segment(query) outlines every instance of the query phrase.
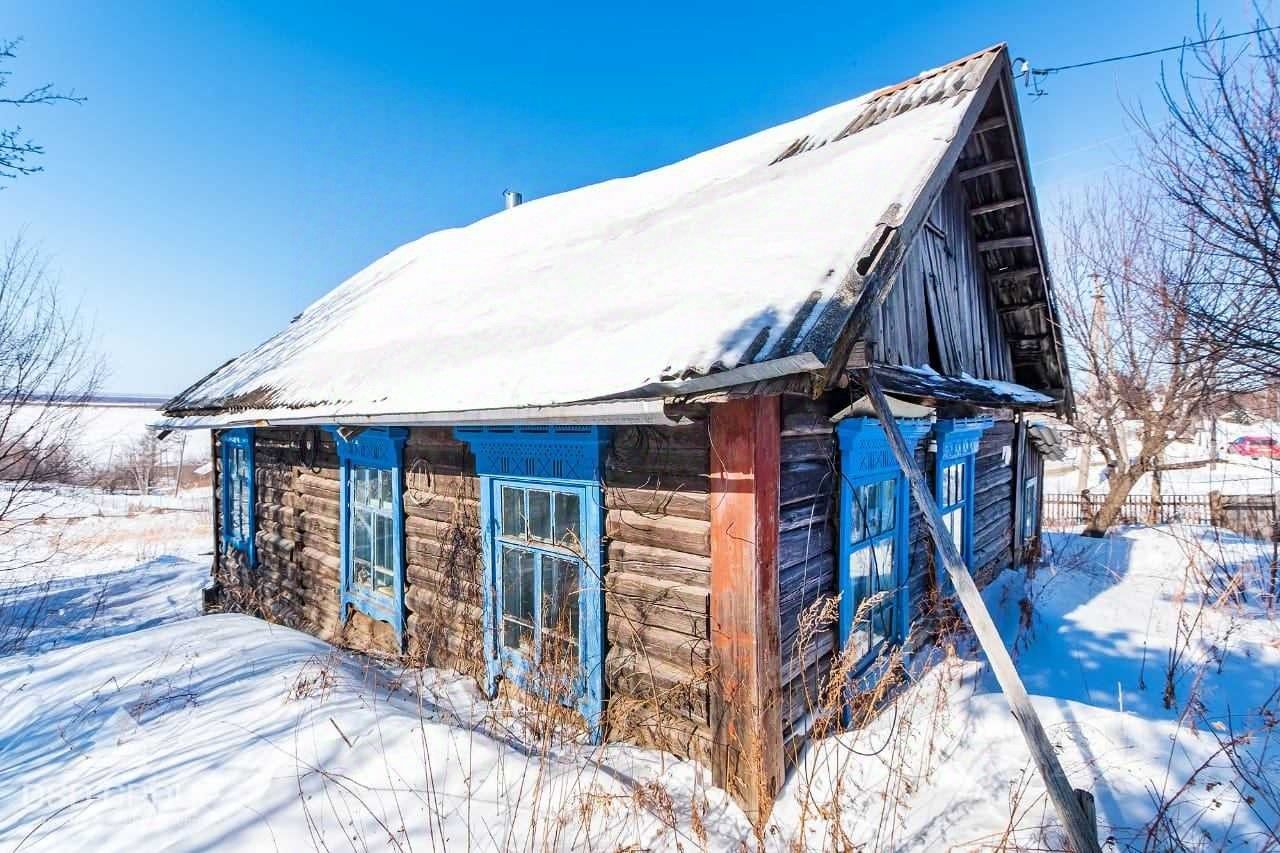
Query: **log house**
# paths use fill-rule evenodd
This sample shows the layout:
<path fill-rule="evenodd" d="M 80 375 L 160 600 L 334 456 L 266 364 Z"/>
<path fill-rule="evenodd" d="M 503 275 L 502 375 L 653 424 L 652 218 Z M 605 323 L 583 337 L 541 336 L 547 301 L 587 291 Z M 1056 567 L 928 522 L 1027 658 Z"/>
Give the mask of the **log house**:
<path fill-rule="evenodd" d="M 625 740 L 698 760 L 760 821 L 811 734 L 815 699 L 841 650 L 853 649 L 863 670 L 891 649 L 925 643 L 948 583 L 879 422 L 866 407 L 858 371 L 869 366 L 903 410 L 893 417 L 930 484 L 946 528 L 979 586 L 1035 550 L 1043 465 L 1026 433 L 1026 412 L 1071 413 L 1072 398 L 1007 52 L 1001 44 L 908 80 L 653 172 L 532 202 L 401 247 L 305 310 L 277 336 L 217 369 L 166 404 L 162 429 L 213 428 L 215 576 L 221 607 L 244 610 L 355 649 L 373 650 L 473 675 L 485 690 L 554 696 L 587 738 Z M 815 627 L 813 614 L 826 605 L 840 613 Z"/>

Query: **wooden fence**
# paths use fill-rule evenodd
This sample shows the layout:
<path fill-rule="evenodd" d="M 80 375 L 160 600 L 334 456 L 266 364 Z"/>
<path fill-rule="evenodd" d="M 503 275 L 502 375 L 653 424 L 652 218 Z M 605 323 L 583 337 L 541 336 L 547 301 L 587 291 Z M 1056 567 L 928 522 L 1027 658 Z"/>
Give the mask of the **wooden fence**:
<path fill-rule="evenodd" d="M 1280 495 L 1227 495 L 1216 491 L 1206 495 L 1165 495 L 1154 502 L 1151 495 L 1130 495 L 1123 504 L 1119 520 L 1121 524 L 1158 524 L 1181 523 L 1211 525 L 1261 539 L 1280 539 Z M 1064 493 L 1049 493 L 1044 496 L 1042 511 L 1044 528 L 1061 529 L 1085 524 L 1102 503 L 1103 495 L 1086 496 L 1080 494 Z"/>

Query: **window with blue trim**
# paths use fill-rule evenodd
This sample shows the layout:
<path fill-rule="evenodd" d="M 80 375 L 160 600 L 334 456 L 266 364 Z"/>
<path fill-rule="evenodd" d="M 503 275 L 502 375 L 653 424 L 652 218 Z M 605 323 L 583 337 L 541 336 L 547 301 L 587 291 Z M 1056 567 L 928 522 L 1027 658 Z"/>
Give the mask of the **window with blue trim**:
<path fill-rule="evenodd" d="M 910 617 L 908 583 L 909 496 L 905 477 L 893 456 L 882 426 L 873 418 L 849 418 L 836 425 L 841 454 L 840 561 L 840 647 L 854 649 L 861 669 L 873 660 L 886 646 L 900 642 L 905 636 Z M 932 425 L 930 421 L 913 419 L 898 421 L 898 426 L 911 452 Z"/>
<path fill-rule="evenodd" d="M 569 426 L 456 428 L 455 435 L 472 446 L 481 480 L 481 508 L 487 578 L 485 586 L 485 647 L 489 691 L 495 690 L 498 677 L 508 678 L 523 688 L 578 708 L 597 737 L 603 706 L 603 632 L 600 463 L 607 432 L 604 428 Z"/>
<path fill-rule="evenodd" d="M 937 491 L 939 507 L 943 522 L 959 554 L 965 555 L 968 549 L 969 531 L 968 509 L 970 504 L 969 497 L 968 479 L 971 472 L 971 466 L 968 458 L 940 465 L 937 474 Z"/>
<path fill-rule="evenodd" d="M 523 668 L 536 664 L 549 673 L 570 671 L 577 678 L 580 580 L 585 566 L 579 533 L 583 527 L 583 504 L 578 493 L 541 484 L 537 489 L 525 483 L 500 481 L 496 484 L 501 509 L 495 533 L 500 584 L 500 641 L 508 666 Z"/>
<path fill-rule="evenodd" d="M 1025 479 L 1023 488 L 1022 511 L 1022 541 L 1025 546 L 1035 538 L 1039 514 L 1038 491 L 1038 476 L 1032 476 Z"/>
<path fill-rule="evenodd" d="M 256 531 L 255 506 L 256 496 L 252 429 L 244 428 L 224 431 L 220 437 L 221 470 L 222 536 L 227 546 L 244 554 L 248 565 L 254 566 L 254 542 Z"/>
<path fill-rule="evenodd" d="M 973 556 L 974 492 L 976 457 L 982 434 L 993 425 L 990 418 L 939 420 L 935 428 L 937 446 L 934 492 L 944 524 L 965 564 L 971 567 Z M 940 555 L 936 561 L 939 590 L 950 590 Z"/>
<path fill-rule="evenodd" d="M 341 522 L 339 532 L 341 555 L 341 616 L 345 621 L 353 609 L 392 626 L 402 647 L 404 640 L 404 572 L 403 447 L 408 432 L 401 428 L 370 428 L 346 436 L 334 430 L 340 463 L 340 488 Z"/>

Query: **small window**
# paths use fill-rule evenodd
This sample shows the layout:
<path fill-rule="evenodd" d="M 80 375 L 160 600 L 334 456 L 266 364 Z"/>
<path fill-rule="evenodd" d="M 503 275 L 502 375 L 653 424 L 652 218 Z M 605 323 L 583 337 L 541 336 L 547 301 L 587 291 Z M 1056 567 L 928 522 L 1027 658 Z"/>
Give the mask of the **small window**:
<path fill-rule="evenodd" d="M 957 550 L 962 556 L 966 556 L 966 502 L 967 484 L 966 475 L 969 464 L 966 460 L 943 466 L 942 479 L 943 485 L 940 506 L 940 511 L 945 525 Z"/>
<path fill-rule="evenodd" d="M 457 427 L 454 434 L 472 448 L 481 482 L 481 515 L 486 568 L 484 649 L 487 665 L 486 689 L 496 691 L 499 678 L 506 679 L 533 693 L 580 710 L 594 738 L 601 737 L 604 696 L 604 637 L 601 530 L 603 519 L 600 473 L 603 451 L 609 432 L 604 427 L 558 426 Z"/>
<path fill-rule="evenodd" d="M 341 433 L 335 433 L 341 468 L 341 610 L 344 621 L 353 608 L 376 620 L 387 622 L 394 628 L 402 646 L 404 641 L 404 528 L 402 452 L 407 430 L 400 428 L 370 428 L 344 438 Z"/>
<path fill-rule="evenodd" d="M 839 565 L 840 593 L 840 640 L 842 648 L 850 649 L 859 659 L 854 674 L 859 674 L 871 665 L 881 650 L 904 639 L 910 618 L 910 601 L 908 591 L 908 552 L 909 523 L 907 481 L 895 461 L 882 426 L 873 418 L 848 418 L 837 425 L 841 464 Z M 911 452 L 931 427 L 931 420 L 904 419 L 896 423 Z"/>
<path fill-rule="evenodd" d="M 856 618 L 852 630 L 852 641 L 862 658 L 895 636 L 898 580 L 897 504 L 899 481 L 895 478 L 853 486 L 850 490 L 851 535 L 849 545 L 848 570 L 849 588 Z"/>
<path fill-rule="evenodd" d="M 224 432 L 221 437 L 222 493 L 222 533 L 227 546 L 244 554 L 250 566 L 254 564 L 255 500 L 252 429 L 238 429 Z"/>
<path fill-rule="evenodd" d="M 1023 490 L 1022 540 L 1024 544 L 1028 543 L 1036 536 L 1037 523 L 1039 515 L 1038 492 L 1038 480 L 1035 476 L 1025 480 Z"/>
<path fill-rule="evenodd" d="M 506 652 L 520 656 L 519 669 L 565 660 L 577 661 L 580 577 L 585 568 L 579 535 L 583 525 L 580 496 L 572 491 L 512 484 L 498 485 L 502 510 L 498 533 L 501 602 L 501 642 Z"/>
<path fill-rule="evenodd" d="M 351 499 L 349 509 L 351 541 L 352 586 L 373 594 L 388 596 L 394 595 L 396 570 L 394 552 L 394 540 L 396 527 L 395 510 L 392 498 L 392 471 L 371 469 L 353 465 L 349 469 Z"/>
<path fill-rule="evenodd" d="M 964 563 L 972 570 L 974 558 L 975 515 L 974 498 L 978 453 L 983 433 L 994 424 L 988 417 L 939 421 L 935 427 L 937 453 L 935 463 L 934 493 L 943 522 L 951 540 Z M 936 588 L 941 595 L 948 595 L 953 591 L 938 544 L 939 549 L 935 554 L 935 574 Z"/>

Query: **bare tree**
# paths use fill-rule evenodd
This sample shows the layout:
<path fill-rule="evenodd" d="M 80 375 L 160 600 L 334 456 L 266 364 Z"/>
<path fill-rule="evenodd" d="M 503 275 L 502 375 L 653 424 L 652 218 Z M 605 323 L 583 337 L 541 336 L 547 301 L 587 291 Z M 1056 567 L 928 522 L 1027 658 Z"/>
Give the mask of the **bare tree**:
<path fill-rule="evenodd" d="M 1152 117 L 1141 113 L 1136 117 L 1147 138 L 1146 174 L 1183 215 L 1172 238 L 1182 240 L 1187 229 L 1214 273 L 1189 284 L 1187 305 L 1188 333 L 1222 352 L 1233 369 L 1232 381 L 1243 390 L 1254 390 L 1280 379 L 1280 35 L 1259 12 L 1254 34 L 1247 41 L 1219 41 L 1185 48 L 1175 73 L 1162 77 L 1160 88 L 1168 114 Z M 1199 22 L 1201 41 L 1221 35 L 1202 18 Z"/>
<path fill-rule="evenodd" d="M 38 254 L 16 240 L 0 251 L 0 544 L 0 570 L 21 565 L 21 538 L 13 534 L 41 518 L 46 497 L 45 484 L 65 482 L 78 473 L 74 449 L 81 408 L 98 386 L 102 370 L 81 330 L 77 314 L 64 308 Z"/>
<path fill-rule="evenodd" d="M 1220 350 L 1200 343 L 1187 334 L 1194 283 L 1205 279 L 1213 258 L 1200 247 L 1194 229 L 1183 229 L 1181 244 L 1169 239 L 1178 227 L 1142 185 L 1112 183 L 1095 190 L 1063 208 L 1057 284 L 1061 293 L 1062 324 L 1078 389 L 1076 426 L 1103 455 L 1110 471 L 1109 492 L 1091 514 L 1085 533 L 1100 536 L 1115 523 L 1126 498 L 1143 477 L 1188 464 L 1164 465 L 1162 456 L 1172 443 L 1191 439 L 1203 415 L 1225 396 L 1223 385 L 1230 368 Z"/>
<path fill-rule="evenodd" d="M 164 455 L 159 438 L 155 432 L 148 429 L 130 444 L 126 450 L 122 462 L 127 469 L 135 487 L 140 495 L 149 495 L 160 473 L 164 460 Z"/>
<path fill-rule="evenodd" d="M 21 125 L 10 128 L 0 127 L 0 180 L 9 179 L 41 171 L 42 167 L 30 164 L 27 159 L 44 154 L 44 148 L 24 135 Z M 16 107 L 53 104 L 61 102 L 82 103 L 84 98 L 76 96 L 74 92 L 62 93 L 55 91 L 51 84 L 42 85 L 11 97 L 3 94 L 12 71 L 0 70 L 0 104 Z M 15 59 L 20 39 L 5 40 L 0 38 L 0 64 Z"/>

